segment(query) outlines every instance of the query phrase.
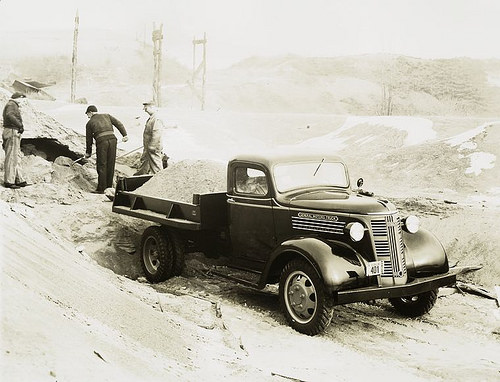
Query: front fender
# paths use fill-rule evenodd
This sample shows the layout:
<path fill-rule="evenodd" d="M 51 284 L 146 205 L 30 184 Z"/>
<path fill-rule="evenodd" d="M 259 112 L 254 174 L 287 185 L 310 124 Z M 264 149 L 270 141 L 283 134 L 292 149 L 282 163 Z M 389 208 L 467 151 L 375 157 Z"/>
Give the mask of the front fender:
<path fill-rule="evenodd" d="M 444 247 L 434 234 L 424 229 L 420 229 L 416 234 L 410 234 L 403 230 L 403 240 L 405 244 L 406 265 L 409 275 L 418 276 L 428 275 L 448 272 L 449 269 L 447 256 Z"/>
<path fill-rule="evenodd" d="M 273 251 L 265 268 L 261 278 L 261 283 L 266 283 L 270 281 L 277 282 L 282 269 L 287 262 L 296 257 L 301 257 L 309 261 L 323 280 L 326 287 L 331 290 L 337 290 L 357 284 L 360 279 L 365 279 L 365 269 L 359 255 L 351 248 L 341 242 L 327 241 L 316 238 L 299 238 L 286 241 Z"/>

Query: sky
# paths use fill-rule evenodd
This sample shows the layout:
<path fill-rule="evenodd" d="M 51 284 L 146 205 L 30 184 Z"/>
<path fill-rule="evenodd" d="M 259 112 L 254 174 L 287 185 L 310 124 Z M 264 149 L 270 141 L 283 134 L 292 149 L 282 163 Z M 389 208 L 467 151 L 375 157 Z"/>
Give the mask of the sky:
<path fill-rule="evenodd" d="M 75 15 L 77 8 L 80 16 L 80 33 L 84 36 L 86 30 L 96 29 L 127 33 L 133 38 L 150 41 L 153 24 L 162 25 L 164 54 L 188 66 L 192 63 L 192 38 L 201 38 L 206 32 L 209 66 L 224 67 L 250 56 L 268 56 L 289 54 L 318 57 L 329 57 L 377 53 L 399 54 L 424 58 L 470 57 L 475 58 L 500 58 L 500 42 L 496 40 L 500 33 L 500 0 L 495 0 L 132 0 L 0 0 L 0 55 L 13 49 L 12 41 L 19 37 L 19 48 L 30 50 L 30 40 L 24 32 L 57 30 L 66 33 L 71 42 Z M 50 45 L 50 41 L 36 41 L 37 46 Z M 7 48 L 1 48 L 4 39 L 11 41 Z"/>

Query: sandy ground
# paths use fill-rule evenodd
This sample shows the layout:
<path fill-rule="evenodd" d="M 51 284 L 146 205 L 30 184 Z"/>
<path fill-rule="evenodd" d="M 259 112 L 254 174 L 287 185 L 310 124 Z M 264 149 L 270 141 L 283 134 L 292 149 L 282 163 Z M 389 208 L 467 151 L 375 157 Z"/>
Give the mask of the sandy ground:
<path fill-rule="evenodd" d="M 149 285 L 142 276 L 137 251 L 141 233 L 149 223 L 111 213 L 111 202 L 101 195 L 90 194 L 85 187 L 95 181 L 92 163 L 74 168 L 32 162 L 32 177 L 46 170 L 46 177 L 37 177 L 34 185 L 20 190 L 0 189 L 0 214 L 2 222 L 1 305 L 1 379 L 7 381 L 160 381 L 169 380 L 356 381 L 362 379 L 420 381 L 497 381 L 500 375 L 500 315 L 495 300 L 460 292 L 453 288 L 441 289 L 438 301 L 429 314 L 414 320 L 398 317 L 385 300 L 337 307 L 331 325 L 321 336 L 307 337 L 288 327 L 279 309 L 276 288 L 272 286 L 260 291 L 237 285 L 207 273 L 213 263 L 199 254 L 189 254 L 183 275 L 156 285 Z M 498 250 L 498 207 L 483 198 L 472 203 L 465 194 L 429 187 L 425 196 L 396 184 L 386 190 L 404 212 L 416 212 L 423 216 L 423 224 L 435 232 L 448 249 L 451 263 L 462 265 L 483 265 L 483 269 L 462 279 L 492 289 L 498 283 L 500 271 L 496 261 Z M 258 144 L 258 136 L 266 132 L 265 126 L 294 126 L 286 131 L 269 130 L 261 145 L 299 143 L 328 133 L 329 124 L 341 125 L 345 117 L 320 115 L 314 124 L 307 125 L 312 116 L 280 116 L 248 115 L 243 127 L 231 128 L 231 123 L 243 115 L 220 116 L 207 114 L 205 125 L 197 120 L 200 116 L 177 115 L 168 133 L 172 143 L 172 160 L 180 160 L 200 152 L 213 159 L 223 159 L 231 154 L 238 136 L 249 137 L 237 148 L 250 149 Z M 51 111 L 75 125 L 85 122 L 79 112 L 62 107 Z M 130 128 L 133 143 L 140 141 L 140 127 Z M 209 125 L 218 127 L 214 133 L 206 130 Z M 128 164 L 121 164 L 120 171 L 127 172 Z M 135 119 L 134 112 L 130 112 L 130 127 Z M 445 202 L 451 195 L 454 203 Z M 134 147 L 122 147 L 123 152 Z"/>

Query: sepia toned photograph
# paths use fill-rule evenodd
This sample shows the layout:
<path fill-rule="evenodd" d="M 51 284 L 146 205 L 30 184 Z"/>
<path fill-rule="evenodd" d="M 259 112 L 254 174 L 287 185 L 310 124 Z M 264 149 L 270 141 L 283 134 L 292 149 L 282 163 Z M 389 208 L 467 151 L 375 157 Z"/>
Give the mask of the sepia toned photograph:
<path fill-rule="evenodd" d="M 0 380 L 7 382 L 322 381 L 499 381 L 500 369 L 500 113 L 500 2 L 491 0 L 43 0 L 0 0 L 0 125 L 2 134 L 0 156 Z"/>

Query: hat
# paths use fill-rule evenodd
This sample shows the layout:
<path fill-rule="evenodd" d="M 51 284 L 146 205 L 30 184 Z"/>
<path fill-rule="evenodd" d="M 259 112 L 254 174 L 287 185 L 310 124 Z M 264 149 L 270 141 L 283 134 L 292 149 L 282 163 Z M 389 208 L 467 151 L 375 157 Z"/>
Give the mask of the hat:
<path fill-rule="evenodd" d="M 87 109 L 86 110 L 85 114 L 90 113 L 88 112 L 93 112 L 97 113 L 98 111 L 95 105 L 89 105 Z"/>
<path fill-rule="evenodd" d="M 26 98 L 26 95 L 20 92 L 16 92 L 12 94 L 11 99 Z"/>
<path fill-rule="evenodd" d="M 144 104 L 142 105 L 146 106 L 148 105 L 155 106 L 155 102 L 152 100 L 150 100 L 142 103 Z"/>

